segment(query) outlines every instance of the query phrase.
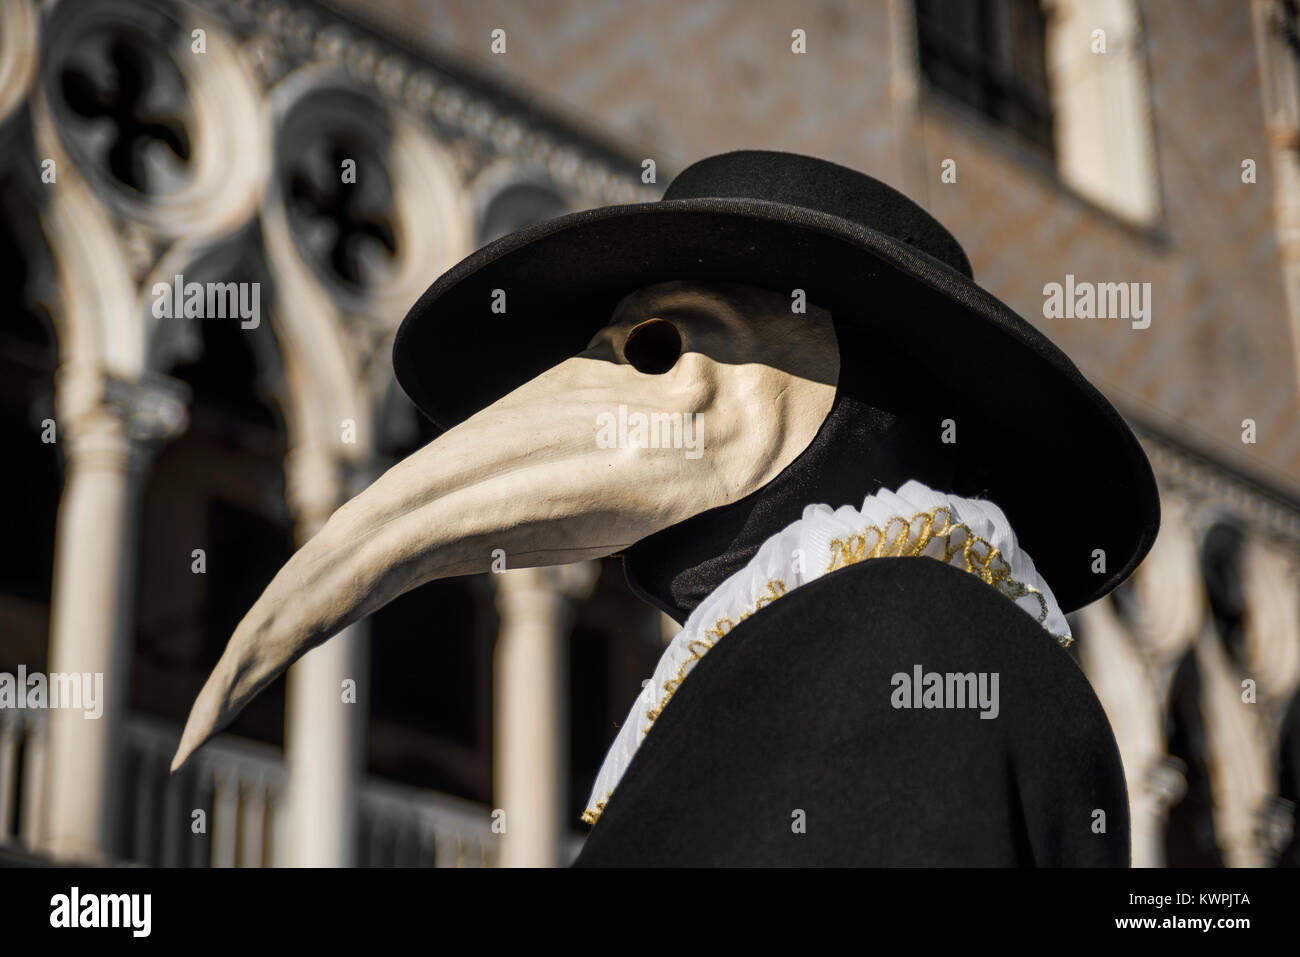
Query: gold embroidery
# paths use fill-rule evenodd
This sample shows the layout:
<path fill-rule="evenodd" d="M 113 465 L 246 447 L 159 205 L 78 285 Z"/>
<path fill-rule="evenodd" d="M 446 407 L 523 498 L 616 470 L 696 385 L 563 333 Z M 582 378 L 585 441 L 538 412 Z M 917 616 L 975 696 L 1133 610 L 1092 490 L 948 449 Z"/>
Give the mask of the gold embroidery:
<path fill-rule="evenodd" d="M 736 625 L 728 618 L 723 618 L 718 620 L 712 628 L 706 629 L 704 639 L 694 639 L 686 646 L 690 656 L 679 668 L 677 674 L 664 682 L 664 692 L 656 707 L 646 713 L 649 723 L 643 731 L 643 735 L 648 733 L 650 727 L 662 712 L 667 703 L 683 681 L 689 668 L 703 656 L 721 638 Z M 756 611 L 785 594 L 787 589 L 786 583 L 779 579 L 773 579 L 767 583 L 767 594 L 760 596 L 753 608 L 738 617 L 741 622 Z"/>
<path fill-rule="evenodd" d="M 1010 565 L 991 542 L 973 533 L 965 523 L 954 522 L 949 507 L 942 506 L 906 519 L 896 515 L 882 528 L 868 525 L 862 532 L 833 540 L 829 543 L 830 559 L 826 573 L 872 558 L 885 557 L 931 557 L 974 574 L 1012 600 L 1033 596 L 1039 605 L 1038 624 L 1044 624 L 1049 611 L 1045 596 L 1038 590 L 1012 578 Z M 648 723 L 642 734 L 646 735 L 693 665 L 738 623 L 723 617 L 703 633 L 705 638 L 693 640 L 688 646 L 689 656 L 675 675 L 664 682 L 664 692 L 656 706 L 647 712 Z M 740 615 L 738 621 L 743 621 L 759 609 L 787 593 L 787 586 L 781 579 L 773 579 L 767 583 L 767 593 L 759 598 L 753 608 Z M 593 825 L 603 811 L 606 802 L 598 802 L 584 813 L 582 820 Z M 1065 648 L 1073 642 L 1072 636 L 1052 634 L 1053 638 Z M 933 553 L 935 544 L 940 547 L 939 554 Z M 952 561 L 960 554 L 960 562 Z"/>
<path fill-rule="evenodd" d="M 612 790 L 607 793 L 605 800 L 596 802 L 594 806 L 585 810 L 581 817 L 581 821 L 590 825 L 594 825 L 603 812 L 610 798 L 612 797 L 613 792 Z"/>
<path fill-rule="evenodd" d="M 943 553 L 931 556 L 974 574 L 1013 601 L 1023 597 L 1033 597 L 1040 608 L 1036 620 L 1041 626 L 1048 615 L 1047 601 L 1039 590 L 1012 579 L 1010 566 L 998 549 L 985 539 L 976 535 L 963 523 L 953 521 L 949 507 L 939 507 L 906 520 L 901 517 L 893 517 L 883 530 L 876 526 L 868 526 L 863 532 L 830 542 L 831 559 L 826 571 L 830 572 L 870 558 L 885 557 L 926 556 L 932 544 L 939 543 Z M 1062 646 L 1068 647 L 1074 639 L 1067 635 L 1052 635 Z M 890 533 L 897 525 L 899 530 L 891 538 Z M 952 562 L 957 555 L 961 556 L 961 563 Z M 920 523 L 915 534 L 911 529 Z"/>
<path fill-rule="evenodd" d="M 937 542 L 942 548 L 941 554 L 930 556 L 974 574 L 1012 600 L 1032 596 L 1039 604 L 1038 624 L 1042 625 L 1048 614 L 1047 600 L 1038 590 L 1013 579 L 1010 566 L 998 549 L 985 539 L 974 534 L 965 523 L 954 522 L 949 507 L 943 506 L 905 518 L 896 515 L 882 528 L 868 525 L 862 532 L 830 541 L 831 558 L 826 573 L 872 558 L 922 556 Z M 689 656 L 675 675 L 664 682 L 664 692 L 656 706 L 647 712 L 648 726 L 642 731 L 645 735 L 683 681 L 690 668 L 721 638 L 736 625 L 730 618 L 722 618 L 704 632 L 704 638 L 693 640 L 688 646 Z M 774 579 L 767 584 L 768 593 L 760 597 L 753 608 L 739 616 L 740 622 L 786 593 L 787 587 L 783 581 Z M 1067 648 L 1073 639 L 1065 635 L 1054 635 L 1057 641 Z M 960 554 L 962 562 L 954 563 L 953 558 Z"/>

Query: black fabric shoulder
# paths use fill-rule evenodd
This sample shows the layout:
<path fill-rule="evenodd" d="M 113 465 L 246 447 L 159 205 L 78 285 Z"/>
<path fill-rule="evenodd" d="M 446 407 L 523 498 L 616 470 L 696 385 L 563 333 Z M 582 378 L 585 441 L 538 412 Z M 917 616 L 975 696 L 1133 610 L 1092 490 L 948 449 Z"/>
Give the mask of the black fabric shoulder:
<path fill-rule="evenodd" d="M 1029 616 L 977 578 L 929 558 L 864 561 L 802 586 L 735 627 L 696 666 L 651 729 L 576 862 L 580 865 L 974 865 L 1125 866 L 1130 862 L 1128 798 L 1117 747 L 1102 707 L 1075 661 Z M 959 707 L 902 707 L 925 702 L 908 687 L 919 670 L 926 674 L 984 676 L 985 698 Z M 953 680 L 949 705 L 965 681 Z"/>

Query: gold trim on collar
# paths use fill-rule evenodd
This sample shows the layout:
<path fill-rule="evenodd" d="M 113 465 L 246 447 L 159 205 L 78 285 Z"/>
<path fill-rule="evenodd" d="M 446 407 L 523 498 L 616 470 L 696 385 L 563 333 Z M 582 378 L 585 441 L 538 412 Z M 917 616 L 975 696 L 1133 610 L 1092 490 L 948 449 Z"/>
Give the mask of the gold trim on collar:
<path fill-rule="evenodd" d="M 860 533 L 830 541 L 826 574 L 869 559 L 884 557 L 927 557 L 939 560 L 976 576 L 1011 600 L 1032 596 L 1039 604 L 1038 624 L 1043 625 L 1048 614 L 1048 602 L 1039 590 L 1012 578 L 1010 566 L 997 547 L 974 533 L 965 523 L 953 521 L 949 506 L 940 506 L 907 519 L 895 515 L 884 527 L 866 526 Z M 721 618 L 699 638 L 688 645 L 689 655 L 673 677 L 664 682 L 662 694 L 656 706 L 647 712 L 648 723 L 642 733 L 646 735 L 693 666 L 738 623 L 787 593 L 788 589 L 783 579 L 775 578 L 767 582 L 767 590 L 751 608 L 736 619 Z M 610 791 L 606 798 L 584 812 L 581 819 L 592 826 L 598 820 L 614 791 Z M 1065 648 L 1073 642 L 1072 636 L 1048 633 Z"/>

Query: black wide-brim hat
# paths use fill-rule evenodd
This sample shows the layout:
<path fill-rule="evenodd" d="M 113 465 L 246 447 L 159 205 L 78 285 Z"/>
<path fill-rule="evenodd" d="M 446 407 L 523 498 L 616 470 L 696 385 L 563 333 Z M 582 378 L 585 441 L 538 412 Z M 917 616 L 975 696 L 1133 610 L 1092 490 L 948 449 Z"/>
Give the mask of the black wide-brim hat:
<path fill-rule="evenodd" d="M 974 282 L 968 257 L 945 227 L 901 193 L 865 174 L 813 157 L 773 151 L 739 151 L 706 158 L 679 173 L 660 201 L 594 208 L 526 227 L 478 249 L 435 281 L 412 308 L 397 331 L 394 350 L 395 377 L 413 402 L 441 428 L 448 429 L 559 362 L 583 350 L 625 294 L 657 282 L 694 279 L 745 283 L 790 294 L 797 287 L 841 323 L 865 323 L 873 335 L 915 357 L 951 389 L 960 410 L 998 422 L 1010 440 L 1001 450 L 1007 472 L 996 500 L 1064 610 L 1071 611 L 1106 594 L 1132 572 L 1154 542 L 1159 523 L 1159 499 L 1150 465 L 1134 434 L 1114 408 L 1044 334 Z M 506 314 L 493 314 L 494 289 L 506 291 Z M 841 356 L 841 364 L 871 357 Z"/>

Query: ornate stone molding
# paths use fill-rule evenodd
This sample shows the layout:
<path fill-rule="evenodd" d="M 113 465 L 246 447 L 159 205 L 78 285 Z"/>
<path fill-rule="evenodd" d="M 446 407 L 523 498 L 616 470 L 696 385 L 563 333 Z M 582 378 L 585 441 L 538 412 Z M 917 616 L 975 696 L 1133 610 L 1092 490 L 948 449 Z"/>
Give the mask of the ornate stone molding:
<path fill-rule="evenodd" d="M 73 366 L 65 365 L 59 369 L 57 387 L 57 414 L 61 435 L 69 445 L 69 455 L 76 457 L 87 451 L 110 453 L 122 459 L 117 464 L 124 468 L 129 464 L 125 456 L 132 453 L 135 445 L 164 441 L 182 433 L 188 424 L 187 404 L 189 391 L 184 384 L 160 375 L 148 375 L 136 383 L 117 378 L 96 367 L 83 365 Z"/>
<path fill-rule="evenodd" d="M 1162 487 L 1178 491 L 1194 504 L 1205 506 L 1218 515 L 1232 518 L 1264 539 L 1300 558 L 1300 502 L 1237 473 L 1201 454 L 1177 443 L 1153 429 L 1130 419 L 1130 423 L 1141 441 Z"/>
<path fill-rule="evenodd" d="M 559 191 L 577 194 L 589 206 L 658 199 L 659 189 L 641 184 L 639 162 L 581 132 L 483 78 L 470 76 L 463 67 L 440 63 L 436 55 L 417 50 L 321 4 L 283 0 L 198 0 L 199 6 L 226 20 L 249 42 L 269 84 L 295 69 L 312 65 L 339 68 L 358 86 L 375 91 L 393 106 L 402 108 L 461 150 L 466 178 L 494 158 L 509 157 L 545 173 Z"/>
<path fill-rule="evenodd" d="M 256 209 L 269 167 L 270 138 L 263 98 L 234 41 L 219 23 L 195 18 L 193 9 L 179 3 L 143 3 L 138 0 L 62 0 L 49 6 L 44 18 L 40 67 L 41 103 L 67 154 L 104 203 L 122 220 L 140 225 L 161 238 L 184 237 L 190 240 L 229 233 L 244 225 Z"/>
<path fill-rule="evenodd" d="M 370 227 L 371 233 L 388 232 L 393 245 L 378 282 L 340 276 L 328 260 L 304 244 L 304 227 L 287 229 L 292 249 L 314 278 L 354 323 L 375 317 L 388 333 L 409 305 L 424 291 L 432 274 L 453 264 L 473 249 L 472 221 L 455 161 L 443 145 L 410 121 L 404 111 L 390 109 L 373 92 L 351 86 L 345 73 L 336 68 L 303 67 L 281 81 L 270 94 L 277 141 L 296 144 L 293 153 L 277 155 L 273 182 L 264 213 L 292 224 L 295 187 L 315 192 L 325 186 L 330 194 L 310 197 L 320 202 L 347 199 L 352 206 L 362 207 L 366 222 L 341 225 Z M 355 164 L 353 183 L 339 183 L 342 174 L 337 166 L 317 170 L 326 183 L 305 182 L 303 154 L 341 148 L 354 154 L 344 158 Z M 339 157 L 314 156 L 318 167 Z M 371 247 L 383 248 L 371 236 Z"/>

